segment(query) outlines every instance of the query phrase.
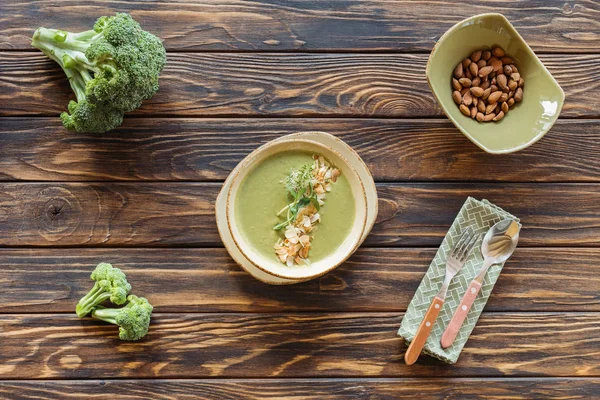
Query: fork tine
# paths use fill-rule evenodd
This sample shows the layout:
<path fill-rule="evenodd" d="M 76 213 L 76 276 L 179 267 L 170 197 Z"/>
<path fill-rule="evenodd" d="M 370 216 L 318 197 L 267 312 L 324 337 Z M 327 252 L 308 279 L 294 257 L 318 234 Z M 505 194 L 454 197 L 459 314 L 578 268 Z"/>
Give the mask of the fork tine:
<path fill-rule="evenodd" d="M 460 259 L 462 256 L 465 250 L 468 246 L 474 235 L 474 232 L 471 230 L 469 230 L 462 242 L 459 246 L 457 246 L 454 256 L 456 259 Z"/>
<path fill-rule="evenodd" d="M 470 238 L 472 233 L 472 230 L 473 229 L 469 228 L 462 232 L 462 233 L 458 241 L 453 248 L 451 252 L 450 256 L 456 258 L 462 248 L 465 244 Z"/>
<path fill-rule="evenodd" d="M 463 252 L 461 253 L 460 258 L 460 262 L 465 262 L 468 257 L 471 251 L 475 245 L 478 240 L 479 236 L 480 235 L 473 235 L 469 242 L 466 245 Z"/>

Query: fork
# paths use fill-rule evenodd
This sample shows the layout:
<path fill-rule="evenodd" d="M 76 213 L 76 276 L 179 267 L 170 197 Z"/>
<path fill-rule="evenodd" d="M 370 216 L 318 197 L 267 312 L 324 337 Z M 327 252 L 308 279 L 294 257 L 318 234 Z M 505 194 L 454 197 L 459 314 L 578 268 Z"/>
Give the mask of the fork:
<path fill-rule="evenodd" d="M 439 291 L 433 299 L 418 329 L 405 354 L 405 361 L 407 365 L 411 365 L 415 363 L 419 356 L 441 310 L 446 298 L 448 287 L 451 281 L 464 265 L 478 238 L 470 227 L 463 232 L 447 259 L 446 264 L 444 281 Z"/>

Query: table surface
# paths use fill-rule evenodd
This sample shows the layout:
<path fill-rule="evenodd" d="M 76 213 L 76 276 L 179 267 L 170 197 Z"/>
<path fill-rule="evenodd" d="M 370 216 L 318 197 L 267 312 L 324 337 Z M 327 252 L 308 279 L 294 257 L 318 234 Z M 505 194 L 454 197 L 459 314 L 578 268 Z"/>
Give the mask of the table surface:
<path fill-rule="evenodd" d="M 600 6 L 597 1 L 445 2 L 276 0 L 137 2 L 78 0 L 31 1 L 17 0 L 0 2 L 0 398 L 81 396 L 93 393 L 99 398 L 257 398 L 368 399 L 431 397 L 458 398 L 589 398 L 600 394 L 600 52 Z M 231 261 L 218 238 L 213 210 L 217 191 L 232 168 L 254 148 L 276 137 L 305 129 L 331 132 L 353 146 L 368 164 L 379 186 L 379 219 L 365 244 L 346 264 L 320 279 L 290 287 L 271 287 L 254 280 Z M 514 155 L 486 155 L 462 136 L 442 114 L 425 81 L 425 63 L 434 41 L 451 25 L 469 15 L 493 11 L 505 13 L 567 92 L 561 119 L 539 143 Z M 464 200 L 468 195 L 489 200 L 520 217 L 524 225 L 518 250 L 507 265 L 458 363 L 450 366 L 425 356 L 411 368 L 402 363 L 405 346 L 396 334 L 403 314 L 436 249 Z M 122 128 L 103 135 L 66 133 L 57 117 L 72 94 L 62 71 L 29 44 L 34 29 L 41 25 L 76 31 L 89 29 L 98 15 L 127 10 L 146 28 L 163 38 L 169 55 L 158 95 L 127 116 Z M 136 294 L 147 296 L 156 307 L 149 336 L 138 343 L 119 342 L 114 326 L 76 318 L 73 305 L 90 287 L 89 272 L 102 260 L 125 269 Z"/>

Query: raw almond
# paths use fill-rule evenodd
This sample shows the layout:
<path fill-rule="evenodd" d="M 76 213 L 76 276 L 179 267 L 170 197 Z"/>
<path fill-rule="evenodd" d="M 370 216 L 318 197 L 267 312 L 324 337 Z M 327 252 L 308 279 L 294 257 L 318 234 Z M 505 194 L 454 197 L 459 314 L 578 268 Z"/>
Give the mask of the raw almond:
<path fill-rule="evenodd" d="M 487 106 L 485 110 L 485 114 L 487 115 L 491 113 L 495 110 L 496 105 L 495 104 L 491 104 Z"/>
<path fill-rule="evenodd" d="M 470 90 L 469 88 L 463 88 L 460 92 L 462 96 Z"/>
<path fill-rule="evenodd" d="M 524 85 L 524 79 L 522 78 L 520 78 L 518 83 L 518 87 L 522 88 Z"/>
<path fill-rule="evenodd" d="M 471 87 L 470 90 L 471 94 L 476 97 L 480 97 L 483 96 L 485 90 L 480 87 Z"/>
<path fill-rule="evenodd" d="M 508 106 L 511 107 L 514 105 L 515 101 L 515 99 L 514 98 L 510 98 L 507 102 Z"/>
<path fill-rule="evenodd" d="M 493 83 L 490 87 L 491 91 L 493 92 L 498 91 L 498 87 L 494 84 Z"/>
<path fill-rule="evenodd" d="M 498 102 L 500 103 L 504 102 L 508 100 L 508 94 L 506 93 L 502 93 L 502 94 L 499 99 Z"/>
<path fill-rule="evenodd" d="M 454 70 L 453 74 L 456 79 L 459 79 L 463 77 L 463 64 L 461 63 L 459 63 Z"/>
<path fill-rule="evenodd" d="M 506 114 L 509 110 L 509 107 L 507 103 L 505 102 L 503 102 L 501 106 L 502 111 Z"/>
<path fill-rule="evenodd" d="M 495 118 L 496 114 L 492 113 L 490 114 L 489 114 L 484 117 L 484 121 L 487 122 L 491 121 Z"/>
<path fill-rule="evenodd" d="M 496 81 L 499 87 L 504 90 L 506 87 L 507 89 L 507 79 L 505 75 L 503 74 L 501 74 L 496 77 Z"/>
<path fill-rule="evenodd" d="M 459 82 L 456 78 L 452 78 L 452 87 L 455 88 L 453 89 L 458 91 L 462 90 L 462 87 Z"/>
<path fill-rule="evenodd" d="M 480 50 L 473 52 L 470 57 L 473 62 L 477 62 L 481 59 L 482 53 L 482 51 Z"/>
<path fill-rule="evenodd" d="M 470 114 L 471 118 L 475 118 L 477 113 L 477 108 L 473 106 L 470 110 Z"/>
<path fill-rule="evenodd" d="M 485 117 L 483 113 L 479 112 L 476 115 L 476 117 L 477 121 L 482 122 L 484 121 Z"/>
<path fill-rule="evenodd" d="M 504 74 L 509 75 L 513 72 L 511 66 L 509 65 L 504 65 L 503 70 Z"/>
<path fill-rule="evenodd" d="M 463 97 L 462 101 L 464 105 L 469 106 L 472 104 L 472 96 L 470 92 L 467 92 Z"/>
<path fill-rule="evenodd" d="M 522 100 L 523 96 L 523 92 L 522 88 L 519 87 L 515 92 L 514 96 L 514 100 L 517 102 L 523 101 Z"/>
<path fill-rule="evenodd" d="M 516 89 L 518 85 L 516 81 L 515 83 L 515 81 L 511 79 L 508 83 L 508 88 L 509 86 L 510 90 L 516 90 Z"/>
<path fill-rule="evenodd" d="M 504 116 L 506 114 L 502 111 L 500 111 L 493 119 L 493 121 L 498 122 L 496 121 L 500 121 Z"/>
<path fill-rule="evenodd" d="M 465 69 L 463 77 L 465 77 L 469 79 L 472 79 L 473 77 L 471 73 L 469 68 L 468 68 L 466 69 Z"/>
<path fill-rule="evenodd" d="M 476 63 L 471 63 L 469 67 L 470 71 L 473 76 L 477 76 L 479 68 L 478 67 Z"/>
<path fill-rule="evenodd" d="M 454 91 L 452 94 L 453 101 L 458 105 L 460 105 L 462 102 L 462 96 L 460 92 L 458 91 Z"/>
<path fill-rule="evenodd" d="M 505 56 L 500 58 L 502 59 L 501 60 L 503 64 L 512 64 L 514 62 L 512 58 Z"/>
<path fill-rule="evenodd" d="M 519 73 L 517 72 L 513 72 L 510 76 L 512 80 L 516 81 L 514 82 L 519 82 L 521 78 Z"/>
<path fill-rule="evenodd" d="M 490 83 L 487 79 L 481 83 L 480 86 L 483 90 L 487 89 L 490 85 Z"/>
<path fill-rule="evenodd" d="M 471 87 L 472 86 L 480 86 L 481 80 L 481 78 L 477 77 L 475 77 L 472 81 Z"/>
<path fill-rule="evenodd" d="M 473 106 L 477 106 L 479 101 L 480 100 L 476 97 L 472 96 L 472 102 Z"/>
<path fill-rule="evenodd" d="M 482 59 L 483 60 L 478 61 L 477 64 L 479 68 L 480 69 L 486 66 L 487 65 L 486 61 Z"/>
<path fill-rule="evenodd" d="M 490 59 L 491 55 L 491 52 L 489 51 L 483 51 L 482 55 L 482 59 L 486 61 Z"/>
<path fill-rule="evenodd" d="M 491 66 L 488 66 L 481 68 L 478 73 L 479 78 L 480 77 L 484 77 L 488 75 L 493 71 L 493 67 Z"/>
<path fill-rule="evenodd" d="M 489 95 L 488 100 L 487 98 L 489 104 L 495 104 L 499 99 L 503 93 L 500 91 L 494 91 Z"/>
<path fill-rule="evenodd" d="M 472 84 L 471 80 L 467 78 L 461 78 L 460 77 L 459 82 L 463 87 L 464 88 L 470 88 Z"/>
<path fill-rule="evenodd" d="M 517 68 L 514 64 L 512 64 L 510 65 L 512 72 L 513 73 L 519 72 Z"/>
<path fill-rule="evenodd" d="M 468 58 L 467 58 L 462 61 L 463 68 L 465 69 L 469 67 L 471 63 L 471 60 Z"/>
<path fill-rule="evenodd" d="M 483 100 L 480 100 L 477 105 L 478 112 L 485 113 L 486 107 L 486 106 Z"/>
<path fill-rule="evenodd" d="M 460 110 L 465 116 L 469 116 L 470 118 L 470 111 L 468 107 L 466 105 L 462 104 L 461 103 L 460 108 L 459 106 Z"/>
<path fill-rule="evenodd" d="M 492 66 L 494 72 L 499 72 L 503 71 L 503 66 L 502 61 L 495 57 L 491 57 L 489 61 L 487 62 L 488 66 Z"/>
<path fill-rule="evenodd" d="M 500 58 L 505 56 L 505 54 L 504 50 L 500 47 L 494 47 L 492 50 L 492 55 L 494 55 L 496 57 Z"/>

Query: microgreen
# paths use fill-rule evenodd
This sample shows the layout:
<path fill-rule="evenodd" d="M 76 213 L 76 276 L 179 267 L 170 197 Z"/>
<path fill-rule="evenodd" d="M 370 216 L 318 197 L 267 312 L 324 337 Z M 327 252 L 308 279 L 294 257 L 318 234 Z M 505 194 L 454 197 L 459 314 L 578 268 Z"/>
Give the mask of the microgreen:
<path fill-rule="evenodd" d="M 302 208 L 307 206 L 312 203 L 316 203 L 318 206 L 316 195 L 313 191 L 312 183 L 313 177 L 313 164 L 306 164 L 297 170 L 292 170 L 288 176 L 281 182 L 284 183 L 289 195 L 292 199 L 292 202 L 282 209 L 277 215 L 280 216 L 283 212 L 287 210 L 286 220 L 274 226 L 274 230 L 279 230 L 286 227 L 291 222 L 297 218 L 298 213 Z"/>

